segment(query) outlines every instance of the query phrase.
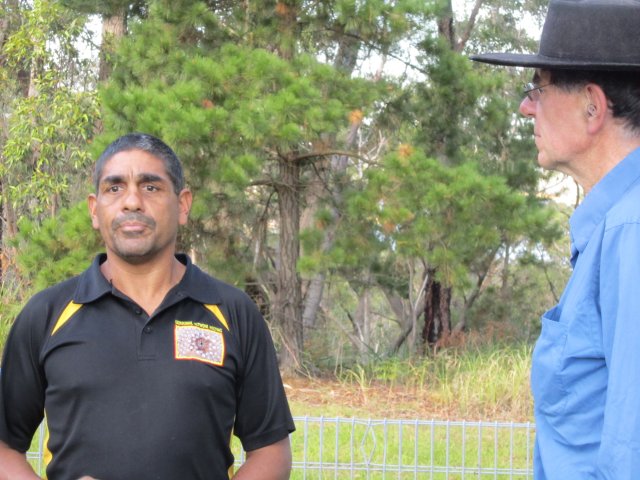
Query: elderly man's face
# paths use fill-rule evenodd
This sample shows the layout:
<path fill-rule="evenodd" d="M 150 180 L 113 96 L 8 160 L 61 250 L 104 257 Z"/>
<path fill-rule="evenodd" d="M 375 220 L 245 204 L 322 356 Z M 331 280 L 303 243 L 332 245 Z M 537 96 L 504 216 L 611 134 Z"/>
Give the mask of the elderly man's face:
<path fill-rule="evenodd" d="M 521 114 L 534 119 L 534 134 L 536 146 L 538 150 L 538 162 L 541 167 L 569 174 L 575 171 L 575 164 L 580 155 L 587 147 L 585 132 L 586 120 L 583 95 L 578 91 L 565 91 L 551 83 L 549 71 L 539 70 L 534 75 L 533 84 L 544 87 L 532 93 L 533 100 L 526 95 L 519 108 Z"/>

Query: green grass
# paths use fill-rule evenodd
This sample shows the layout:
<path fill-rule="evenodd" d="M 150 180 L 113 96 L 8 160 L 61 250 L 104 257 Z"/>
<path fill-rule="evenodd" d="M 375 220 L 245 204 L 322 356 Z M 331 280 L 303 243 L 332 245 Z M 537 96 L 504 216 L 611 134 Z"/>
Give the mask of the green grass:
<path fill-rule="evenodd" d="M 322 417 L 322 430 L 319 421 L 298 423 L 298 430 L 292 437 L 294 462 L 306 461 L 307 470 L 294 470 L 292 479 L 401 479 L 420 478 L 442 480 L 454 480 L 468 478 L 532 478 L 528 473 L 533 455 L 534 427 L 519 426 L 513 429 L 503 422 L 528 422 L 532 420 L 532 401 L 529 388 L 531 346 L 526 344 L 512 345 L 469 345 L 463 348 L 450 348 L 420 359 L 403 360 L 395 359 L 356 366 L 339 372 L 339 384 L 363 398 L 361 405 L 341 405 L 341 391 L 333 392 L 335 403 L 310 404 L 294 400 L 291 405 L 295 415 Z M 421 419 L 426 421 L 363 424 L 359 423 L 349 424 L 345 417 L 364 419 L 393 418 L 396 410 L 401 410 L 404 418 Z M 460 422 L 444 423 L 427 421 L 433 418 L 461 420 L 474 419 L 480 421 L 467 423 L 464 429 Z M 394 392 L 403 392 L 402 396 L 393 397 Z M 423 409 L 421 404 L 427 403 L 428 407 Z M 437 412 L 446 412 L 440 417 Z"/>
<path fill-rule="evenodd" d="M 486 345 L 447 349 L 423 358 L 404 360 L 392 359 L 365 366 L 357 365 L 340 373 L 341 381 L 365 392 L 375 386 L 383 386 L 414 392 L 416 396 L 425 395 L 437 410 L 454 412 L 455 418 L 529 421 L 533 415 L 529 381 L 532 347 L 526 344 L 496 346 Z M 377 412 L 383 415 L 387 407 L 383 405 Z M 372 410 L 369 404 L 367 411 Z"/>
<path fill-rule="evenodd" d="M 315 421 L 299 426 L 300 431 L 292 436 L 293 461 L 324 465 L 323 470 L 307 471 L 306 478 L 331 478 L 340 472 L 337 478 L 351 478 L 350 465 L 354 465 L 354 478 L 413 478 L 417 470 L 420 478 L 431 478 L 424 475 L 434 473 L 434 478 L 453 479 L 457 470 L 461 476 L 463 467 L 467 476 L 477 473 L 479 467 L 490 473 L 496 469 L 509 470 L 519 469 L 523 471 L 528 468 L 533 442 L 532 430 L 492 428 L 489 424 L 469 424 L 464 429 L 458 424 L 443 424 L 425 422 L 387 423 L 382 422 L 364 423 L 335 422 L 327 421 L 322 423 Z M 292 478 L 301 478 L 301 472 L 295 472 Z M 342 465 L 343 471 L 338 469 L 337 465 Z M 307 444 L 306 453 L 304 448 L 305 440 Z"/>
<path fill-rule="evenodd" d="M 512 428 L 507 424 L 444 422 L 364 422 L 353 419 L 308 418 L 306 422 L 298 420 L 298 430 L 291 437 L 294 465 L 292 479 L 322 480 L 327 479 L 409 479 L 413 478 L 447 480 L 470 478 L 501 478 L 518 479 L 531 478 L 528 472 L 531 466 L 534 431 L 520 425 Z M 236 439 L 234 451 L 239 455 L 239 444 Z"/>
<path fill-rule="evenodd" d="M 457 404 L 460 411 L 480 414 L 485 418 L 502 418 L 523 420 L 532 418 L 532 401 L 529 386 L 531 347 L 526 345 L 516 347 L 510 346 L 493 349 L 486 348 L 447 355 L 439 362 L 438 377 L 432 386 L 447 405 Z"/>

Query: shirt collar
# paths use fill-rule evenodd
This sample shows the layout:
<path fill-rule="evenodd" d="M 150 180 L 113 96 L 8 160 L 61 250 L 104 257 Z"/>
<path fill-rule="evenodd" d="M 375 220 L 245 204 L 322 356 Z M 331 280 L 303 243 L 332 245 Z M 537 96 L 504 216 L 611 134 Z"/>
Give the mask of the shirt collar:
<path fill-rule="evenodd" d="M 191 298 L 199 303 L 206 304 L 220 304 L 222 300 L 217 285 L 217 281 L 198 267 L 192 263 L 190 257 L 185 254 L 177 254 L 176 258 L 187 267 L 185 274 L 179 283 L 177 287 L 178 292 L 182 292 L 183 295 Z"/>
<path fill-rule="evenodd" d="M 640 177 L 640 147 L 632 152 L 620 162 L 598 182 L 575 210 L 570 219 L 571 241 L 571 258 L 573 266 L 578 254 L 584 250 L 594 230 L 603 220 L 607 212 L 623 197 L 625 193 Z"/>
<path fill-rule="evenodd" d="M 173 291 L 180 294 L 184 297 L 189 297 L 200 303 L 207 304 L 221 304 L 221 296 L 214 279 L 192 263 L 190 258 L 184 254 L 176 254 L 176 258 L 187 267 L 184 276 Z M 80 275 L 80 280 L 74 296 L 74 302 L 84 304 L 92 302 L 103 296 L 112 292 L 112 287 L 109 281 L 105 278 L 100 269 L 100 265 L 106 260 L 106 254 L 102 253 L 95 257 L 90 267 Z"/>
<path fill-rule="evenodd" d="M 76 291 L 74 295 L 74 302 L 82 304 L 90 303 L 111 292 L 112 288 L 108 280 L 105 278 L 100 269 L 100 265 L 106 260 L 106 254 L 102 253 L 97 255 L 94 259 L 90 267 L 81 274 Z"/>

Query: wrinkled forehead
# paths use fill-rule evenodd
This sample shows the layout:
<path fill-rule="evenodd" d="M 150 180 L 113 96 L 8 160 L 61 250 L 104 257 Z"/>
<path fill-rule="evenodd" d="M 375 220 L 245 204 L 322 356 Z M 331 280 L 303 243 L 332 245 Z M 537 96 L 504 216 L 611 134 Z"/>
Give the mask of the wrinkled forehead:
<path fill-rule="evenodd" d="M 106 159 L 102 167 L 98 181 L 101 182 L 106 178 L 117 176 L 123 178 L 138 178 L 142 176 L 152 176 L 170 181 L 170 177 L 167 171 L 166 166 L 163 160 L 145 151 L 133 149 L 121 151 Z"/>

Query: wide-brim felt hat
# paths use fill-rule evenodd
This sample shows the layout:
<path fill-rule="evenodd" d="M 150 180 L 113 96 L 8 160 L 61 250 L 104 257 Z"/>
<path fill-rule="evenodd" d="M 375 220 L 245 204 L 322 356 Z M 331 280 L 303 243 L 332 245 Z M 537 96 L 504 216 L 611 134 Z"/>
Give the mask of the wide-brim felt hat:
<path fill-rule="evenodd" d="M 471 56 L 472 60 L 496 65 L 529 67 L 547 69 L 640 71 L 640 0 L 551 0 L 543 28 L 537 54 L 493 53 L 480 54 Z"/>

